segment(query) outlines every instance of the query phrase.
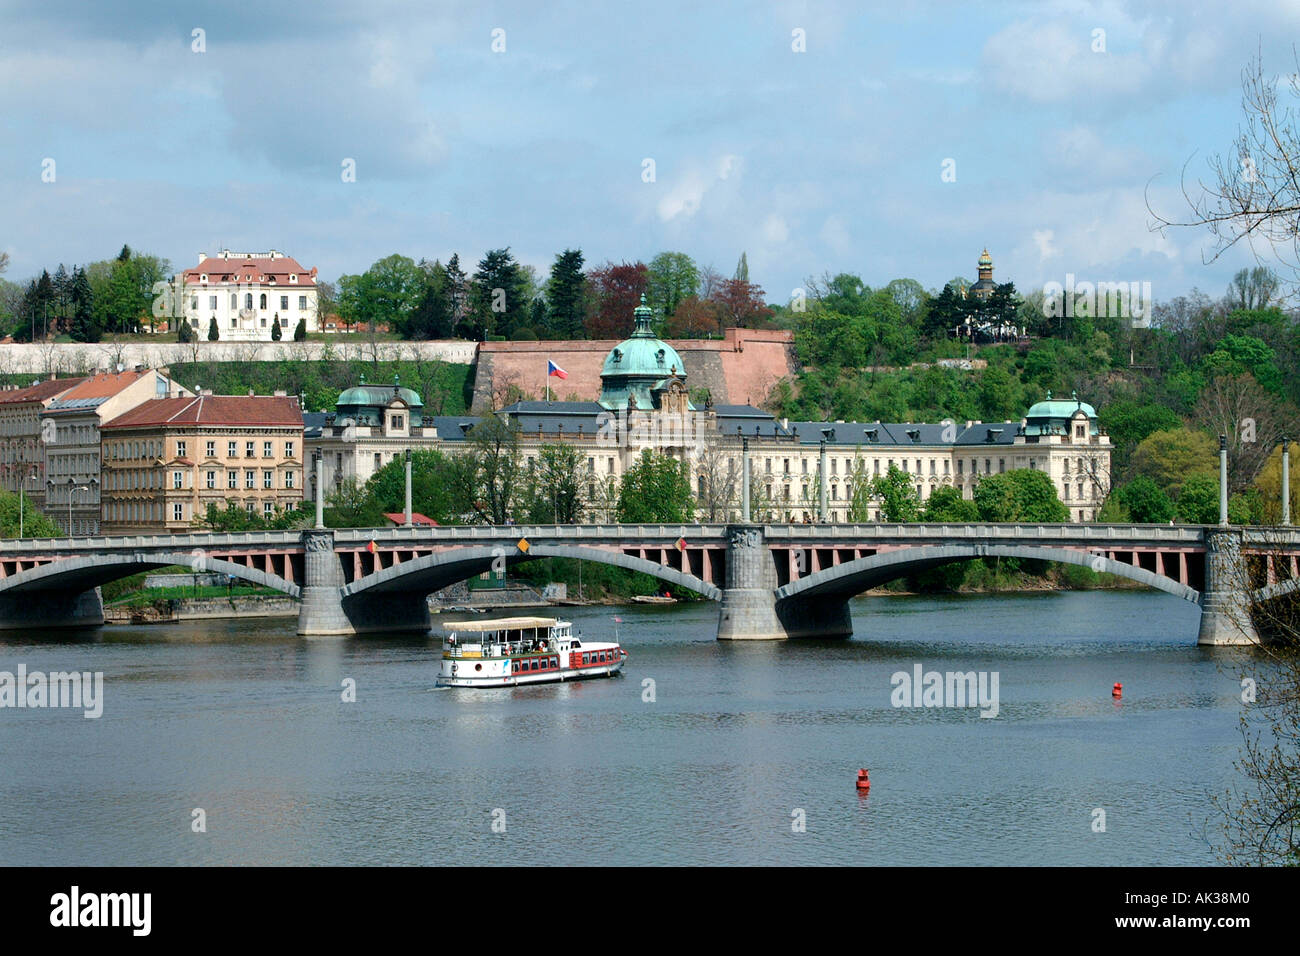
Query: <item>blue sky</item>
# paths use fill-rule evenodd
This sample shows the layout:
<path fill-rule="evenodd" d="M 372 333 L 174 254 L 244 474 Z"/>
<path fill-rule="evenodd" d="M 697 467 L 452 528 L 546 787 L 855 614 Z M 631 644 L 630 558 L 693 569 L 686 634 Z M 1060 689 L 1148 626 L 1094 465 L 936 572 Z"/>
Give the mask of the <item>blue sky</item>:
<path fill-rule="evenodd" d="M 1229 152 L 1241 118 L 1241 69 L 1260 51 L 1270 72 L 1293 72 L 1300 4 L 1243 2 L 835 3 L 569 3 L 219 2 L 92 4 L 52 0 L 0 0 L 0 248 L 11 254 L 11 281 L 56 265 L 110 257 L 125 242 L 188 267 L 202 250 L 277 248 L 333 280 L 391 253 L 475 263 L 488 248 L 505 246 L 544 274 L 557 251 L 579 246 L 591 264 L 679 250 L 730 275 L 742 250 L 770 301 L 784 301 L 809 275 L 853 271 L 873 285 L 908 276 L 934 288 L 958 273 L 971 276 L 984 245 L 994 257 L 997 277 L 1028 291 L 1052 280 L 1150 281 L 1157 301 L 1198 288 L 1220 296 L 1235 269 L 1253 261 L 1245 249 L 1206 266 L 1211 238 L 1202 231 L 1151 232 L 1147 201 L 1174 219 L 1186 214 L 1179 178 L 1205 176 L 1210 155 Z M 343 160 L 356 160 L 356 182 L 342 182 Z M 55 160 L 56 180 L 42 183 L 42 161 Z M 193 52 L 193 30 L 205 30 L 206 53 Z M 956 182 L 942 181 L 944 160 L 955 160 Z M 491 50 L 495 29 L 505 30 L 505 53 Z M 1091 50 L 1096 29 L 1105 30 L 1105 53 Z M 803 30 L 807 52 L 792 51 L 794 30 Z M 655 162 L 655 182 L 642 181 L 646 158 Z"/>

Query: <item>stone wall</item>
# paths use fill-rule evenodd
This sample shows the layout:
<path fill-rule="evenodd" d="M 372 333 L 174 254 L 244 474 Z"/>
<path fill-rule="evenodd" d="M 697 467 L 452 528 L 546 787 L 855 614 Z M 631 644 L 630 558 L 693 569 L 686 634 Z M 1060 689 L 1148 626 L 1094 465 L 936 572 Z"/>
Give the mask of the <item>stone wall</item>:
<path fill-rule="evenodd" d="M 327 341 L 251 343 L 203 342 L 183 345 L 161 335 L 157 342 L 115 344 L 110 342 L 76 343 L 0 344 L 0 374 L 67 375 L 83 374 L 98 369 L 113 369 L 119 364 L 129 369 L 138 365 L 155 368 L 188 362 L 317 361 L 328 358 L 340 360 L 377 358 L 381 361 L 439 360 L 457 364 L 473 364 L 478 343 L 462 341 L 378 342 L 372 346 L 360 333 Z"/>
<path fill-rule="evenodd" d="M 541 400 L 545 391 L 547 359 L 552 360 L 569 374 L 567 379 L 550 378 L 553 400 L 595 400 L 600 396 L 600 370 L 610 350 L 618 344 L 618 340 L 571 340 L 536 342 L 488 342 L 480 345 L 473 401 L 475 411 L 500 402 L 512 384 L 525 394 Z M 781 330 L 755 330 L 731 328 L 722 340 L 667 340 L 683 358 L 688 389 L 708 388 L 715 404 L 763 404 L 776 383 L 795 372 L 792 333 Z"/>

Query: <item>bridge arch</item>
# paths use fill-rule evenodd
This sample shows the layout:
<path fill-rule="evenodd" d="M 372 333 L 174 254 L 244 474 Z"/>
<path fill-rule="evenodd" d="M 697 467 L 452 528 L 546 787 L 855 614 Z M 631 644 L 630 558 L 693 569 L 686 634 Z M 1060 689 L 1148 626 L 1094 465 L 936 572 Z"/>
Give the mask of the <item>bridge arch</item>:
<path fill-rule="evenodd" d="M 952 563 L 983 557 L 1011 557 L 1071 564 L 1127 578 L 1194 603 L 1200 603 L 1200 592 L 1168 577 L 1100 555 L 1065 548 L 975 543 L 957 544 L 903 548 L 875 554 L 819 571 L 778 588 L 775 595 L 778 601 L 796 597 L 805 599 L 826 596 L 848 597 L 898 578 Z"/>
<path fill-rule="evenodd" d="M 618 551 L 599 548 L 563 545 L 532 545 L 526 553 L 497 545 L 449 549 L 388 567 L 358 579 L 343 587 L 341 592 L 344 599 L 365 594 L 373 595 L 386 592 L 422 591 L 428 594 L 491 569 L 494 561 L 504 557 L 508 566 L 548 557 L 576 559 L 615 566 L 648 574 L 668 583 L 695 591 L 712 600 L 720 600 L 722 592 L 718 587 L 694 575 Z"/>
<path fill-rule="evenodd" d="M 188 567 L 197 572 L 210 572 L 224 574 L 261 586 L 272 588 L 295 598 L 301 597 L 299 586 L 279 576 L 223 559 L 185 552 L 177 553 L 138 552 L 130 554 L 92 555 L 72 557 L 49 562 L 0 579 L 0 596 L 16 597 L 25 593 L 60 591 L 79 593 L 142 571 L 172 566 Z"/>

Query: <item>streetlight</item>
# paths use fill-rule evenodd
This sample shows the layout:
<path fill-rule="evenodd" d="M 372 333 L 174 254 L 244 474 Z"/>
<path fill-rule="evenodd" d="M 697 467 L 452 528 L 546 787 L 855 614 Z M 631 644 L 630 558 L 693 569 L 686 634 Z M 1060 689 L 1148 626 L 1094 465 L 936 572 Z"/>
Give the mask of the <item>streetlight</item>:
<path fill-rule="evenodd" d="M 73 534 L 72 529 L 72 512 L 73 494 L 74 490 L 79 490 L 88 491 L 92 488 L 90 484 L 77 484 L 73 478 L 68 478 L 68 506 L 67 533 L 70 538 Z M 97 480 L 91 479 L 97 484 Z"/>
<path fill-rule="evenodd" d="M 25 485 L 28 480 L 34 480 L 38 477 L 34 469 L 33 469 L 30 475 L 20 479 L 20 533 L 19 538 L 21 539 L 24 535 L 24 495 Z"/>
<path fill-rule="evenodd" d="M 405 451 L 404 457 L 405 461 L 405 526 L 409 528 L 412 524 L 412 453 L 409 447 Z"/>
<path fill-rule="evenodd" d="M 318 447 L 313 453 L 315 480 L 316 515 L 315 524 L 316 529 L 323 529 L 323 490 L 322 465 L 323 453 Z"/>

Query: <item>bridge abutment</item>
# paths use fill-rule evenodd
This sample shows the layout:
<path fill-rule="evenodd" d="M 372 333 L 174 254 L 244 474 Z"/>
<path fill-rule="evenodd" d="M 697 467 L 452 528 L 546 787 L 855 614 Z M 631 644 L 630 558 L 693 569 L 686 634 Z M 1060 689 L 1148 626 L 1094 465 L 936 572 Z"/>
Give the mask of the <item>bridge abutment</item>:
<path fill-rule="evenodd" d="M 765 544 L 761 526 L 736 525 L 728 528 L 728 536 L 725 587 L 722 594 L 717 635 L 719 640 L 782 640 L 794 637 L 841 637 L 853 634 L 847 600 L 835 598 L 823 598 L 813 601 L 790 599 L 778 603 L 775 597 L 776 574 L 771 555 Z"/>
<path fill-rule="evenodd" d="M 1198 633 L 1198 644 L 1220 646 L 1257 644 L 1259 639 L 1250 615 L 1250 599 L 1247 566 L 1240 552 L 1243 536 L 1241 529 L 1207 529 L 1205 533 L 1206 558 L 1205 563 L 1205 584 L 1200 601 L 1202 613 Z"/>

